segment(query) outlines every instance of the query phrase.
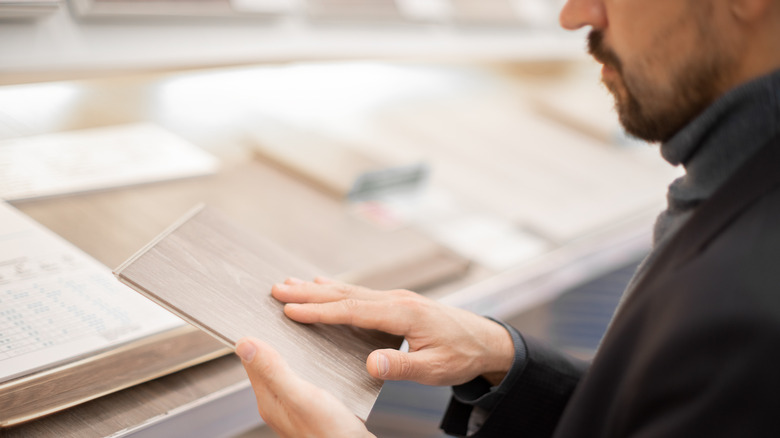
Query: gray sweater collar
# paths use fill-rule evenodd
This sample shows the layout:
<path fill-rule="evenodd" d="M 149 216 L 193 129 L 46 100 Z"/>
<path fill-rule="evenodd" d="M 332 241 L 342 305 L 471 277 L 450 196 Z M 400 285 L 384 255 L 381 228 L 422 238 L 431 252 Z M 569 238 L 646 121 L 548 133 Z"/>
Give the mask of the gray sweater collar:
<path fill-rule="evenodd" d="M 737 87 L 724 95 L 670 140 L 661 146 L 661 155 L 673 165 L 683 164 L 687 173 L 670 185 L 668 195 L 668 209 L 661 213 L 656 221 L 653 250 L 643 261 L 629 284 L 618 308 L 633 291 L 658 256 L 660 249 L 692 214 L 696 206 L 707 199 L 755 153 L 768 141 L 780 132 L 780 70 Z"/>
<path fill-rule="evenodd" d="M 661 154 L 670 164 L 684 166 L 687 174 L 671 183 L 667 197 L 669 209 L 662 214 L 656 226 L 656 244 L 671 231 L 677 229 L 697 205 L 708 198 L 751 156 L 772 137 L 780 132 L 780 69 L 770 74 L 748 82 L 726 93 L 671 139 L 661 146 Z"/>

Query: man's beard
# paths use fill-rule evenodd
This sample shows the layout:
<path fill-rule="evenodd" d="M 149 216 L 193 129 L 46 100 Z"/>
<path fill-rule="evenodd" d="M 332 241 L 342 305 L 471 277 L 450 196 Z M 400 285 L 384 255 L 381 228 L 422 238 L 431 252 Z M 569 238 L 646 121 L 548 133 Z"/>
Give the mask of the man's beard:
<path fill-rule="evenodd" d="M 723 79 L 732 71 L 734 63 L 730 62 L 722 52 L 712 47 L 702 47 L 695 59 L 688 58 L 683 65 L 670 72 L 671 83 L 663 87 L 659 86 L 640 74 L 647 71 L 647 65 L 632 66 L 634 70 L 626 72 L 626 68 L 616 54 L 603 44 L 603 32 L 594 29 L 589 35 L 588 42 L 589 53 L 599 62 L 613 69 L 616 73 L 614 81 L 602 80 L 615 99 L 615 105 L 621 124 L 630 135 L 651 142 L 663 142 L 668 140 L 697 116 L 717 98 L 722 91 Z M 643 59 L 644 64 L 668 62 L 663 59 Z M 713 43 L 711 39 L 701 38 L 702 44 L 709 46 Z"/>

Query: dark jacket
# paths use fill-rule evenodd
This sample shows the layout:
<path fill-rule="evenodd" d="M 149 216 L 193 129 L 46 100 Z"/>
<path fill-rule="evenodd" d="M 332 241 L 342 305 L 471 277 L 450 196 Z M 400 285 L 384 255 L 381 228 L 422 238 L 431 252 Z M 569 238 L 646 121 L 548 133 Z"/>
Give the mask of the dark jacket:
<path fill-rule="evenodd" d="M 527 357 L 522 374 L 495 405 L 475 437 L 780 437 L 780 136 L 775 136 L 734 173 L 709 199 L 702 203 L 657 255 L 616 316 L 592 364 L 587 369 L 553 349 L 531 339 L 525 339 Z M 471 407 L 453 399 L 441 425 L 449 434 L 464 435 Z"/>

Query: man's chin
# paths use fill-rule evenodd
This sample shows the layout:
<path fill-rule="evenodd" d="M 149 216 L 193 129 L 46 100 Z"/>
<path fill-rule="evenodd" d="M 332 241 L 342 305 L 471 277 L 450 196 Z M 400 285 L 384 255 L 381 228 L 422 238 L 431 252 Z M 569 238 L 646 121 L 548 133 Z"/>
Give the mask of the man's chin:
<path fill-rule="evenodd" d="M 647 129 L 649 125 L 643 118 L 641 112 L 639 102 L 630 94 L 623 81 L 621 76 L 617 73 L 613 75 L 606 75 L 602 77 L 602 82 L 614 99 L 615 107 L 620 123 L 628 134 L 641 140 L 652 142 L 659 141 L 658 137 L 652 131 Z"/>
<path fill-rule="evenodd" d="M 617 76 L 608 78 L 603 77 L 602 82 L 613 98 L 615 103 L 615 108 L 618 114 L 623 114 L 628 107 L 630 98 L 629 99 L 629 94 L 624 86 Z"/>
<path fill-rule="evenodd" d="M 650 142 L 654 142 L 659 141 L 658 135 L 654 134 L 654 130 L 649 130 L 649 124 L 642 117 L 638 102 L 623 88 L 616 87 L 607 85 L 615 101 L 615 109 L 618 115 L 619 122 L 626 132 L 632 136 L 638 139 Z"/>

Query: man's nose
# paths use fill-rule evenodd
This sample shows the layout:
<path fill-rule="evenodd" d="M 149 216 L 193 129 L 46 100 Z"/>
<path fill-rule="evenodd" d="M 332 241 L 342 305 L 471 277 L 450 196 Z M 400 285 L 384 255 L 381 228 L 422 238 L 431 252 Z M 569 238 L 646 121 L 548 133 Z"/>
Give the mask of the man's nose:
<path fill-rule="evenodd" d="M 606 11 L 602 0 L 568 0 L 561 11 L 559 18 L 560 23 L 562 27 L 568 30 L 576 30 L 586 26 L 590 26 L 594 29 L 602 29 L 606 28 L 608 23 Z"/>

